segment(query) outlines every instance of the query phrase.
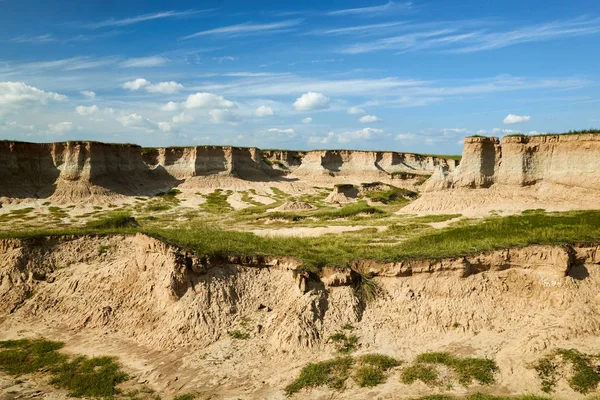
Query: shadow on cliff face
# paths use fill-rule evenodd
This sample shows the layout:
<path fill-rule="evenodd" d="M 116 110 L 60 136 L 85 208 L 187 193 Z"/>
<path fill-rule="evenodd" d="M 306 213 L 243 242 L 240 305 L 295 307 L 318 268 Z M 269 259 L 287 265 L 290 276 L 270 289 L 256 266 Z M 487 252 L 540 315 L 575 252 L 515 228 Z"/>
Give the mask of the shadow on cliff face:
<path fill-rule="evenodd" d="M 32 145 L 28 143 L 0 142 L 0 197 L 21 198 L 45 198 L 51 196 L 57 188 L 56 181 L 61 173 L 55 164 L 52 153 L 52 148 L 48 145 Z"/>
<path fill-rule="evenodd" d="M 338 152 L 327 151 L 325 156 L 321 157 L 321 164 L 323 168 L 332 172 L 339 172 L 343 163 L 342 155 Z"/>

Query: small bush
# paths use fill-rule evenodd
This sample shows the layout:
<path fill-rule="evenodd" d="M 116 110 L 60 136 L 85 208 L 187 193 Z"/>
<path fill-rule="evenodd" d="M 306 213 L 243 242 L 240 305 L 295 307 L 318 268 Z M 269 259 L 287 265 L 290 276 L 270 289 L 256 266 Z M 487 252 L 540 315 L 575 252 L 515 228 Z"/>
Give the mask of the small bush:
<path fill-rule="evenodd" d="M 323 386 L 329 387 L 333 389 L 342 390 L 349 375 L 353 362 L 352 357 L 343 357 L 317 363 L 312 363 L 303 368 L 298 378 L 285 388 L 285 394 L 289 396 L 299 391 L 304 388 Z"/>

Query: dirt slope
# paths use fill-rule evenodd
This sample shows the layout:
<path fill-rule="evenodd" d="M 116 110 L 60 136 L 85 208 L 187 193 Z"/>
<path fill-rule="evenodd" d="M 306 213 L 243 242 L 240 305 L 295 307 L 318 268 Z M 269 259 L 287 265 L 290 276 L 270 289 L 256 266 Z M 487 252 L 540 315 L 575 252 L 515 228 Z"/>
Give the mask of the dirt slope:
<path fill-rule="evenodd" d="M 527 365 L 555 347 L 573 347 L 595 353 L 600 343 L 600 300 L 597 293 L 600 286 L 600 248 L 596 245 L 568 247 L 536 246 L 451 259 L 414 261 L 384 264 L 360 262 L 352 266 L 359 271 L 375 274 L 381 293 L 370 303 L 355 288 L 358 275 L 326 268 L 320 278 L 294 273 L 299 263 L 292 259 L 233 257 L 227 260 L 203 259 L 143 235 L 132 236 L 55 238 L 0 241 L 0 339 L 42 335 L 67 341 L 67 350 L 93 354 L 116 354 L 135 377 L 165 394 L 195 391 L 217 399 L 233 397 L 247 399 L 284 398 L 282 390 L 306 363 L 335 357 L 335 348 L 327 339 L 350 323 L 359 339 L 357 354 L 380 352 L 408 361 L 422 351 L 443 350 L 466 356 L 495 358 L 500 368 L 495 386 L 469 389 L 507 393 L 531 392 L 540 387 L 535 374 Z M 360 389 L 350 382 L 342 398 L 359 399 L 367 397 L 406 398 L 411 395 L 432 393 L 432 389 L 420 384 L 405 385 L 398 382 L 399 371 L 394 371 L 386 384 L 370 389 Z M 297 394 L 297 398 L 329 398 L 336 393 L 323 388 Z M 583 398 L 561 381 L 558 395 L 572 399 Z M 247 340 L 233 340 L 227 333 L 236 330 L 251 335 Z M 465 389 L 455 384 L 449 393 L 465 393 Z"/>

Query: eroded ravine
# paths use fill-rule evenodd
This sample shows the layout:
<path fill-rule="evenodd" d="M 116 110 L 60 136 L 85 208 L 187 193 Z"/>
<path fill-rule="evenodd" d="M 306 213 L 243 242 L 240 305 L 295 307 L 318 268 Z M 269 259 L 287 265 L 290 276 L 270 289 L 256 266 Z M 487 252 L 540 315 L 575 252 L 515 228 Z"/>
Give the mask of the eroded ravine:
<path fill-rule="evenodd" d="M 424 351 L 442 350 L 465 356 L 494 358 L 500 367 L 494 386 L 479 389 L 504 393 L 525 393 L 539 387 L 537 376 L 527 365 L 557 347 L 572 347 L 592 352 L 597 348 L 600 325 L 598 296 L 600 252 L 598 244 L 563 246 L 533 246 L 439 260 L 410 260 L 396 263 L 356 262 L 348 269 L 324 268 L 319 276 L 298 272 L 299 261 L 291 258 L 257 257 L 202 258 L 144 235 L 54 237 L 0 240 L 0 339 L 42 335 L 66 341 L 69 350 L 116 355 L 137 378 L 164 394 L 196 391 L 219 398 L 235 395 L 245 398 L 283 398 L 283 389 L 306 363 L 335 357 L 335 349 L 328 339 L 348 325 L 358 340 L 357 354 L 380 352 L 405 361 Z M 394 374 L 385 384 L 369 390 L 381 396 L 401 392 L 408 396 L 429 393 L 424 385 L 402 385 Z M 361 287 L 361 274 L 373 276 L 378 289 L 370 302 Z M 366 391 L 349 384 L 343 398 L 364 398 Z M 563 383 L 556 393 L 566 398 L 582 397 Z M 332 395 L 326 388 L 310 392 L 311 399 Z M 232 331 L 249 336 L 244 341 L 231 338 Z M 459 385 L 452 391 L 465 393 Z"/>

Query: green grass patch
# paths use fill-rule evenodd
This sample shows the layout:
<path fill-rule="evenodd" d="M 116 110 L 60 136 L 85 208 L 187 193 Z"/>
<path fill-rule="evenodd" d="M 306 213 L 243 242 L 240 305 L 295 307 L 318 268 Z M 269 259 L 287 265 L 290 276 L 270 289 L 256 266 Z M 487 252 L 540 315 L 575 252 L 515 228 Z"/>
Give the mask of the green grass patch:
<path fill-rule="evenodd" d="M 482 384 L 488 385 L 495 382 L 494 374 L 498 369 L 497 365 L 494 360 L 475 358 L 461 358 L 445 352 L 421 353 L 415 360 L 416 363 L 431 364 L 438 364 L 447 366 L 454 370 L 457 374 L 459 383 L 464 386 L 468 386 L 475 380 Z"/>
<path fill-rule="evenodd" d="M 356 350 L 358 343 L 358 337 L 355 335 L 347 335 L 341 331 L 330 336 L 329 340 L 334 343 L 338 352 L 342 354 L 348 354 Z"/>
<path fill-rule="evenodd" d="M 557 383 L 559 376 L 559 369 L 563 369 L 567 363 L 571 366 L 570 372 L 571 374 L 568 379 L 569 386 L 574 390 L 582 394 L 586 394 L 597 389 L 600 379 L 598 357 L 596 357 L 584 354 L 574 349 L 558 349 L 549 355 L 539 360 L 533 367 L 536 371 L 541 381 L 541 387 L 542 391 L 549 393 L 553 392 Z"/>
<path fill-rule="evenodd" d="M 203 196 L 207 200 L 199 206 L 202 210 L 212 214 L 224 214 L 233 211 L 233 209 L 227 201 L 227 199 L 232 192 L 230 191 L 223 192 L 221 189 L 216 189 L 214 192 Z"/>
<path fill-rule="evenodd" d="M 418 193 L 407 189 L 399 188 L 394 187 L 387 190 L 382 190 L 368 191 L 364 192 L 363 196 L 369 199 L 374 202 L 377 202 L 388 205 L 397 204 L 404 204 L 410 202 L 418 197 Z"/>
<path fill-rule="evenodd" d="M 400 379 L 402 383 L 409 385 L 419 380 L 426 384 L 430 386 L 434 386 L 439 385 L 439 374 L 435 367 L 428 365 L 418 363 L 416 364 L 405 367 L 402 371 Z"/>
<path fill-rule="evenodd" d="M 236 339 L 242 340 L 249 339 L 251 334 L 237 330 L 233 330 L 235 331 L 228 331 L 228 334 L 231 338 Z"/>
<path fill-rule="evenodd" d="M 34 373 L 47 373 L 51 375 L 50 384 L 70 391 L 69 396 L 74 397 L 112 397 L 120 392 L 117 385 L 127 380 L 128 376 L 120 368 L 112 357 L 101 357 L 89 358 L 82 356 L 71 358 L 58 352 L 64 345 L 63 343 L 44 340 L 34 340 L 22 339 L 0 342 L 0 370 L 10 375 L 17 376 Z"/>
<path fill-rule="evenodd" d="M 184 394 L 180 395 L 173 397 L 173 400 L 193 400 L 197 397 L 195 395 L 191 394 Z"/>
<path fill-rule="evenodd" d="M 410 219 L 411 222 L 416 223 L 436 223 L 443 222 L 457 218 L 462 216 L 462 214 L 437 214 L 435 215 L 429 215 L 414 217 Z"/>
<path fill-rule="evenodd" d="M 137 222 L 129 213 L 121 212 L 114 212 L 107 215 L 99 219 L 88 222 L 86 226 L 91 229 L 98 230 L 115 229 L 130 228 L 134 228 L 140 226 Z"/>
<path fill-rule="evenodd" d="M 322 386 L 326 386 L 333 389 L 341 390 L 345 387 L 345 382 L 349 376 L 353 361 L 351 357 L 341 357 L 330 360 L 317 363 L 312 363 L 303 368 L 298 378 L 285 388 L 285 393 L 289 396 L 305 388 L 312 388 Z"/>
<path fill-rule="evenodd" d="M 128 379 L 128 375 L 121 371 L 114 358 L 110 357 L 99 357 L 89 358 L 80 356 L 53 369 L 54 377 L 51 379 L 50 384 L 70 391 L 69 395 L 73 397 L 111 397 L 121 392 L 115 387 Z"/>

